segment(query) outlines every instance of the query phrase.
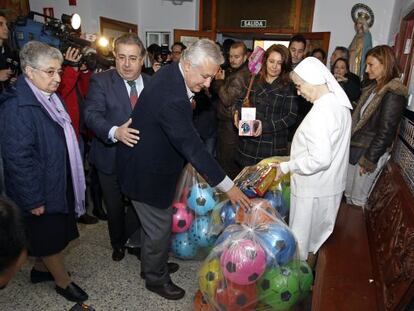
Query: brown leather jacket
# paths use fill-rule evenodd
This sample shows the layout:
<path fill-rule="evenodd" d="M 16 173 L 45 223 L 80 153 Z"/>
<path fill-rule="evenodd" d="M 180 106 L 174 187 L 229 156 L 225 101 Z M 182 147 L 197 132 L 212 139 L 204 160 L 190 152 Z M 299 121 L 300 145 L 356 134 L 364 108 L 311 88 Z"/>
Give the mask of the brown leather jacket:
<path fill-rule="evenodd" d="M 220 100 L 218 104 L 217 111 L 217 116 L 219 120 L 232 122 L 235 109 L 237 102 L 242 100 L 246 94 L 249 81 L 250 77 L 250 73 L 247 66 L 247 62 L 237 69 L 232 69 L 226 70 L 225 76 L 225 80 L 215 80 L 212 84 L 212 88 L 213 92 L 219 96 Z"/>
<path fill-rule="evenodd" d="M 350 163 L 354 165 L 358 163 L 369 172 L 374 171 L 380 157 L 387 151 L 391 151 L 393 142 L 394 141 L 403 112 L 406 106 L 408 92 L 406 87 L 401 83 L 399 79 L 394 78 L 379 91 L 374 97 L 364 112 L 360 117 L 361 108 L 369 97 L 371 93 L 375 91 L 376 83 L 373 83 L 365 87 L 356 107 L 352 117 L 352 131 L 351 142 Z"/>

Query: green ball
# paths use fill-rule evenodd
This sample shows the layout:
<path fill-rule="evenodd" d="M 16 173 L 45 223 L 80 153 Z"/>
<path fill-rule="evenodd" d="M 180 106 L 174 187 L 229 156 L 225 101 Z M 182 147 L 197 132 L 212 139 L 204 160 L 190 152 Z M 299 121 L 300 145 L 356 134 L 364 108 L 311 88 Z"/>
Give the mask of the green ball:
<path fill-rule="evenodd" d="M 300 295 L 299 300 L 301 300 L 307 297 L 310 292 L 314 280 L 313 278 L 313 274 L 312 270 L 309 266 L 306 261 L 294 260 L 289 263 L 285 266 L 290 268 L 297 276 L 299 281 L 299 285 Z"/>
<path fill-rule="evenodd" d="M 296 273 L 293 273 L 289 267 L 285 266 L 268 268 L 265 273 L 261 278 L 258 284 L 257 292 L 259 301 L 271 307 L 275 310 L 285 310 L 295 305 L 298 300 L 300 295 L 299 284 L 299 280 Z"/>
<path fill-rule="evenodd" d="M 283 204 L 285 207 L 285 209 L 289 210 L 290 208 L 290 196 L 291 192 L 290 189 L 290 185 L 286 184 L 282 184 L 282 198 Z"/>

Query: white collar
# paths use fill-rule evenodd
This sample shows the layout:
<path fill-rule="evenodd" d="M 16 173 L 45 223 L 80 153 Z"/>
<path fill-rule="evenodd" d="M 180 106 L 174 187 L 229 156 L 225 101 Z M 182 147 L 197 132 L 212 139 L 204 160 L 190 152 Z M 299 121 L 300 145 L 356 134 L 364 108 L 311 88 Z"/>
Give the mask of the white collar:
<path fill-rule="evenodd" d="M 181 62 L 179 62 L 179 68 L 182 75 L 184 79 L 185 84 L 187 92 L 187 95 L 190 100 L 194 97 L 194 93 L 190 90 L 185 81 L 184 71 L 183 70 Z"/>

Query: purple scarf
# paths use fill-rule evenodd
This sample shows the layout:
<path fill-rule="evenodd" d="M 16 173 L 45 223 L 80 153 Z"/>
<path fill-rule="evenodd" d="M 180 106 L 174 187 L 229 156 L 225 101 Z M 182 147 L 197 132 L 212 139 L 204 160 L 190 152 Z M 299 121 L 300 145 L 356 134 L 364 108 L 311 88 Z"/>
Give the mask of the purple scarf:
<path fill-rule="evenodd" d="M 36 97 L 51 118 L 63 128 L 69 157 L 75 201 L 75 211 L 78 217 L 85 213 L 85 188 L 86 190 L 83 165 L 76 136 L 70 118 L 58 96 L 54 92 L 50 97 L 50 101 L 28 78 L 24 78 Z"/>

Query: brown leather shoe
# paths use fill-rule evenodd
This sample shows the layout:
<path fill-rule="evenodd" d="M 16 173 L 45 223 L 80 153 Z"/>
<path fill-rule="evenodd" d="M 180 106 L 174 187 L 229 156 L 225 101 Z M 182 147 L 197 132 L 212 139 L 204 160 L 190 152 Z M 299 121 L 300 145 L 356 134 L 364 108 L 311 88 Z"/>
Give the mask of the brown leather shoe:
<path fill-rule="evenodd" d="M 162 285 L 156 285 L 158 286 L 151 285 L 147 285 L 146 283 L 146 288 L 151 291 L 166 299 L 171 300 L 178 300 L 183 298 L 185 294 L 185 290 L 176 285 L 171 281 L 168 282 Z"/>

